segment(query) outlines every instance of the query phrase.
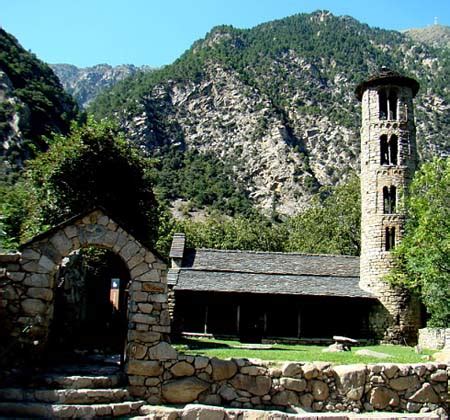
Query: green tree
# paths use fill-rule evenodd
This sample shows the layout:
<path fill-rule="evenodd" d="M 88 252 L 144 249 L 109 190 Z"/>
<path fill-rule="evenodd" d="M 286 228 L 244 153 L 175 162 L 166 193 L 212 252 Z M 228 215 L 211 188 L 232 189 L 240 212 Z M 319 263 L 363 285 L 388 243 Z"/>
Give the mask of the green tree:
<path fill-rule="evenodd" d="M 429 315 L 428 325 L 435 327 L 448 327 L 450 323 L 450 158 L 436 158 L 431 162 L 423 164 L 415 176 L 411 185 L 406 205 L 408 219 L 406 224 L 404 237 L 394 252 L 395 267 L 388 279 L 397 284 L 403 285 L 419 295 L 426 308 Z"/>
<path fill-rule="evenodd" d="M 126 141 L 115 125 L 108 121 L 96 122 L 90 119 L 85 126 L 73 126 L 68 136 L 57 135 L 52 140 L 49 150 L 30 162 L 23 178 L 9 193 L 10 199 L 2 205 L 2 210 L 9 205 L 10 209 L 4 213 L 10 222 L 6 231 L 11 236 L 25 240 L 40 230 L 58 223 L 69 217 L 97 206 L 102 206 L 135 237 L 148 246 L 152 246 L 157 239 L 158 217 L 158 207 L 153 193 L 150 173 L 151 162 L 141 154 L 138 149 Z M 24 199 L 26 210 L 18 215 L 20 203 L 14 203 L 13 199 L 18 197 Z M 13 218 L 8 216 L 16 214 L 14 224 L 11 224 Z"/>
<path fill-rule="evenodd" d="M 312 206 L 302 213 L 291 218 L 288 223 L 289 238 L 286 245 L 286 250 L 291 251 L 315 253 L 325 253 L 351 255 L 359 255 L 360 251 L 360 185 L 359 178 L 354 174 L 347 183 L 336 187 L 322 187 L 319 193 L 313 200 Z"/>

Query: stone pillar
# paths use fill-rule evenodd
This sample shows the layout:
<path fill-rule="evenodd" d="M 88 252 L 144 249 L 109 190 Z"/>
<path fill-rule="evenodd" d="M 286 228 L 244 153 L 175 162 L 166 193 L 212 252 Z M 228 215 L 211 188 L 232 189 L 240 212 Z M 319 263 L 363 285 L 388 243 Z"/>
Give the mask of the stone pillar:
<path fill-rule="evenodd" d="M 384 280 L 392 265 L 391 251 L 400 240 L 403 234 L 405 220 L 404 205 L 404 194 L 412 178 L 417 164 L 416 143 L 416 134 L 413 109 L 413 99 L 419 88 L 417 81 L 383 68 L 379 73 L 357 87 L 356 94 L 362 105 L 361 150 L 361 254 L 360 287 L 376 295 L 381 304 L 373 313 L 370 320 L 370 327 L 377 337 L 385 341 L 397 343 L 415 342 L 420 320 L 419 306 L 406 291 L 393 287 Z"/>

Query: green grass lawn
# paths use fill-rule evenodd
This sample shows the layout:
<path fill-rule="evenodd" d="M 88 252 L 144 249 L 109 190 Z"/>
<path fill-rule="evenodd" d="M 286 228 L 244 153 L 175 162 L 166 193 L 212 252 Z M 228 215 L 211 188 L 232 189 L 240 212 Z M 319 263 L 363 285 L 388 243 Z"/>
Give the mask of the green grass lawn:
<path fill-rule="evenodd" d="M 233 341 L 199 338 L 186 338 L 172 344 L 181 353 L 187 355 L 195 355 L 222 358 L 253 358 L 271 361 L 287 361 L 310 362 L 315 361 L 330 362 L 334 364 L 377 363 L 415 363 L 424 362 L 423 356 L 432 355 L 432 351 L 425 351 L 418 355 L 412 347 L 389 345 L 378 345 L 353 347 L 351 351 L 336 353 L 327 353 L 322 351 L 327 346 L 309 345 L 299 345 L 277 344 L 270 345 L 270 348 L 245 348 L 248 344 L 241 343 L 237 341 Z M 390 355 L 382 359 L 376 357 L 356 355 L 356 350 L 366 349 Z M 255 346 L 268 347 L 268 346 L 255 345 Z"/>

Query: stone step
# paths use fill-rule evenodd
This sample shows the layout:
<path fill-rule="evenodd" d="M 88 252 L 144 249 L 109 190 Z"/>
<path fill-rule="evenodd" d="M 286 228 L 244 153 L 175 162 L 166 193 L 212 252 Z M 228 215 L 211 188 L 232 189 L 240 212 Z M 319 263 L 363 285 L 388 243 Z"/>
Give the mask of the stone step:
<path fill-rule="evenodd" d="M 106 375 L 76 375 L 59 373 L 48 373 L 32 379 L 31 385 L 38 386 L 42 386 L 55 388 L 74 389 L 101 388 L 114 388 L 124 383 L 124 377 L 122 373 L 117 373 Z"/>
<path fill-rule="evenodd" d="M 122 402 L 130 398 L 127 389 L 116 388 L 114 389 L 33 389 L 11 388 L 0 389 L 0 401 L 29 402 L 39 402 L 65 404 L 92 404 L 115 403 Z"/>
<path fill-rule="evenodd" d="M 81 418 L 86 419 L 103 416 L 114 417 L 133 415 L 138 414 L 140 407 L 146 402 L 142 401 L 135 401 L 131 402 L 125 402 L 106 404 L 78 405 L 79 404 L 55 404 L 31 402 L 0 402 L 0 416 L 6 416 L 8 417 L 17 416 L 29 418 Z"/>

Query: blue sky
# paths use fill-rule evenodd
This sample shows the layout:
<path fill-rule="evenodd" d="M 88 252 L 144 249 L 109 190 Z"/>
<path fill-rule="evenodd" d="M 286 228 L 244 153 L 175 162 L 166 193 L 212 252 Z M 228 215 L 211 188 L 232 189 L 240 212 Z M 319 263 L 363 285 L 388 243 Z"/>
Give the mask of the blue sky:
<path fill-rule="evenodd" d="M 337 15 L 349 15 L 371 26 L 397 30 L 432 25 L 436 16 L 441 24 L 450 25 L 450 0 L 308 0 L 110 0 L 0 0 L 0 25 L 15 36 L 25 48 L 30 50 L 47 63 L 67 63 L 83 66 L 105 63 L 115 65 L 124 63 L 157 66 L 171 63 L 196 40 L 203 37 L 212 27 L 222 24 L 230 24 L 239 28 L 250 28 L 260 23 L 299 13 L 308 13 L 320 9 L 326 9 Z"/>

